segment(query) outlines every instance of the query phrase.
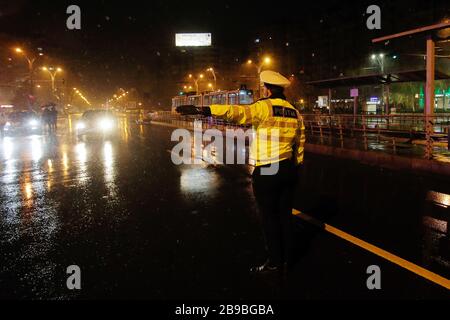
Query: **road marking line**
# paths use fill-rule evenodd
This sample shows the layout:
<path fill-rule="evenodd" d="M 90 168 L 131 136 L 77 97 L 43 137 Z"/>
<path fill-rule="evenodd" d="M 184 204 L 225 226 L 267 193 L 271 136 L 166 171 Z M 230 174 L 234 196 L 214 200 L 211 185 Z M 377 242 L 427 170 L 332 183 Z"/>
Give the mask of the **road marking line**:
<path fill-rule="evenodd" d="M 303 220 L 321 228 L 328 232 L 349 242 L 364 249 L 389 261 L 422 277 L 445 288 L 450 290 L 450 280 L 445 278 L 426 269 L 408 261 L 378 247 L 355 237 L 347 233 L 329 225 L 323 223 L 293 208 L 293 214 Z"/>

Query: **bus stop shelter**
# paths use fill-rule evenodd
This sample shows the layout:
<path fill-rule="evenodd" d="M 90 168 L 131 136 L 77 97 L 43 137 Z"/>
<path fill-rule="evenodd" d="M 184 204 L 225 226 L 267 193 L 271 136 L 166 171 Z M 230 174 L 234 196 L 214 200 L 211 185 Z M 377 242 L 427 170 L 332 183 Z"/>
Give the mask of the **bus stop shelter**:
<path fill-rule="evenodd" d="M 432 141 L 433 127 L 434 125 L 433 120 L 435 104 L 435 84 L 436 76 L 439 76 L 439 72 L 436 71 L 436 42 L 441 41 L 447 41 L 450 37 L 450 20 L 448 19 L 444 21 L 433 25 L 418 28 L 378 38 L 372 40 L 372 43 L 385 43 L 388 41 L 394 41 L 397 39 L 408 37 L 418 37 L 422 36 L 425 38 L 426 56 L 426 60 L 425 81 L 426 85 L 425 94 L 425 104 L 424 115 L 426 118 L 427 147 L 426 158 L 431 159 L 433 146 Z M 381 82 L 390 80 L 390 77 L 386 77 L 383 75 L 380 76 L 370 77 L 360 81 L 376 81 Z M 418 73 L 412 73 L 417 76 Z"/>
<path fill-rule="evenodd" d="M 416 70 L 404 71 L 386 74 L 375 74 L 350 77 L 343 77 L 309 82 L 306 84 L 322 89 L 328 89 L 328 98 L 330 102 L 330 114 L 334 113 L 331 107 L 332 89 L 344 87 L 353 88 L 358 88 L 364 86 L 376 86 L 383 85 L 386 89 L 387 97 L 385 113 L 389 115 L 389 107 L 390 103 L 389 99 L 390 85 L 396 83 L 419 82 L 426 83 L 427 77 L 427 72 L 426 69 Z M 450 75 L 437 70 L 435 72 L 435 80 L 443 80 L 450 79 Z M 354 97 L 354 115 L 356 116 L 358 112 L 357 97 Z"/>

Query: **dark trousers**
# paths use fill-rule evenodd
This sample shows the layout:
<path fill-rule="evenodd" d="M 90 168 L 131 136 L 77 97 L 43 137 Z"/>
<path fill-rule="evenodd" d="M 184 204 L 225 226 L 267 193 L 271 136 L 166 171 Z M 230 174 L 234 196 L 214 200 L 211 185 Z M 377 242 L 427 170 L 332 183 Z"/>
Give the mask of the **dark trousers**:
<path fill-rule="evenodd" d="M 294 193 L 298 178 L 298 169 L 292 161 L 287 160 L 279 163 L 279 172 L 275 175 L 261 175 L 261 167 L 257 167 L 253 174 L 253 190 L 262 218 L 264 234 L 269 257 L 269 261 L 271 265 L 281 266 L 285 263 L 292 263 L 293 234 L 293 220 L 294 218 L 292 214 Z"/>

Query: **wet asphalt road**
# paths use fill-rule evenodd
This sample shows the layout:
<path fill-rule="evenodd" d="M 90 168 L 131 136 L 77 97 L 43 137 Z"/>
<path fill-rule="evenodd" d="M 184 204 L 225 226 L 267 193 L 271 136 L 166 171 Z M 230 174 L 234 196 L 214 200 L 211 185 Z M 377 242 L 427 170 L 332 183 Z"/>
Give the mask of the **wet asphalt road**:
<path fill-rule="evenodd" d="M 386 298 L 449 299 L 448 291 L 387 261 L 300 221 L 297 222 L 298 264 L 287 282 L 276 278 L 253 278 L 247 271 L 250 266 L 263 262 L 265 257 L 259 217 L 253 200 L 249 168 L 245 166 L 173 165 L 169 151 L 174 146 L 169 137 L 173 129 L 154 125 L 138 126 L 123 118 L 117 136 L 109 139 L 78 139 L 70 132 L 73 122 L 60 127 L 58 134 L 30 137 L 9 137 L 0 141 L 0 298 L 39 299 L 251 299 L 381 299 Z M 308 155 L 297 192 L 296 207 L 328 223 L 445 277 L 450 278 L 450 242 L 448 229 L 450 197 L 450 182 L 444 178 L 397 173 L 333 159 Z M 366 267 L 376 264 L 382 269 L 382 291 L 369 291 L 366 286 Z M 82 290 L 70 292 L 66 287 L 66 267 L 77 264 L 82 270 Z"/>

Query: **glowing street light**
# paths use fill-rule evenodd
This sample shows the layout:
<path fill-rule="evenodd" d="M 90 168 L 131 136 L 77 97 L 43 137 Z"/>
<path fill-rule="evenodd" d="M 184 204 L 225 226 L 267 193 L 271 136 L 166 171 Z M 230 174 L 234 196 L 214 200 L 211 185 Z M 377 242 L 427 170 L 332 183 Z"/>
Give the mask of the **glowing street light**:
<path fill-rule="evenodd" d="M 78 89 L 74 88 L 73 88 L 75 92 L 75 94 L 87 104 L 90 106 L 91 106 L 91 104 L 88 100 Z"/>
<path fill-rule="evenodd" d="M 19 47 L 18 47 L 14 49 L 15 53 L 16 53 L 23 56 L 27 61 L 28 62 L 29 74 L 30 92 L 30 96 L 33 96 L 34 81 L 33 80 L 34 66 L 35 60 L 36 62 L 37 57 L 29 57 L 23 49 Z M 32 108 L 32 104 L 31 101 L 29 107 Z M 42 56 L 40 53 L 39 56 Z"/>
<path fill-rule="evenodd" d="M 270 66 L 268 65 L 272 64 L 272 58 L 269 56 L 264 56 L 262 60 L 261 60 L 259 65 L 257 67 L 256 65 L 258 72 L 258 77 L 261 72 L 264 66 Z M 254 65 L 254 64 L 253 60 L 249 59 L 246 64 L 249 65 Z"/>
<path fill-rule="evenodd" d="M 272 58 L 268 56 L 264 56 L 262 60 L 257 68 L 257 77 L 258 91 L 258 95 L 261 96 L 261 84 L 260 75 L 264 66 L 268 66 L 268 65 L 272 64 Z M 253 61 L 252 60 L 248 60 L 247 63 L 249 65 L 253 65 Z"/>
<path fill-rule="evenodd" d="M 55 85 L 55 81 L 57 74 L 63 72 L 63 69 L 59 67 L 55 69 L 52 67 L 47 67 L 45 66 L 41 68 L 41 69 L 49 74 L 51 78 L 52 88 L 52 92 L 55 94 L 56 90 Z M 57 97 L 59 100 L 59 97 L 55 95 L 55 97 Z"/>
<path fill-rule="evenodd" d="M 371 57 L 373 62 L 377 63 L 379 65 L 381 72 L 381 73 L 383 76 L 385 72 L 385 68 L 384 61 L 385 55 L 382 53 L 378 54 L 373 54 Z M 389 103 L 385 103 L 385 85 L 383 84 L 381 85 L 382 95 L 382 101 L 386 108 L 385 113 L 388 114 L 389 114 Z M 388 99 L 389 101 L 389 96 Z"/>
<path fill-rule="evenodd" d="M 215 71 L 212 67 L 211 67 L 207 69 L 207 71 L 212 73 L 214 80 L 214 88 L 217 88 L 217 79 Z"/>
<path fill-rule="evenodd" d="M 198 78 L 194 78 L 192 74 L 189 74 L 189 79 L 192 79 L 195 85 L 196 89 L 196 93 L 198 96 L 199 92 L 199 81 L 203 79 L 204 79 L 204 75 L 202 74 L 200 74 Z"/>

